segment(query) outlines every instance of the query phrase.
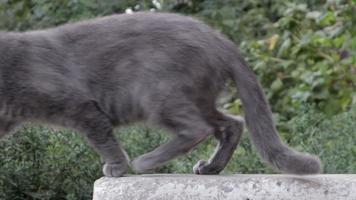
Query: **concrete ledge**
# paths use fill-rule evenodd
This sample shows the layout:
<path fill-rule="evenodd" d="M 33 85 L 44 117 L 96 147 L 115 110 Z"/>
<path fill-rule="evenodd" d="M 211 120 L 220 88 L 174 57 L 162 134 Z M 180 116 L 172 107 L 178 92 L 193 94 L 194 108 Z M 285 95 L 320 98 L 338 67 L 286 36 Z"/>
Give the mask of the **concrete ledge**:
<path fill-rule="evenodd" d="M 356 175 L 349 174 L 341 175 L 325 175 L 305 176 L 283 175 L 233 175 L 229 176 L 219 175 L 215 176 L 193 175 L 178 175 L 170 174 L 165 175 L 153 175 L 131 176 L 119 178 L 102 178 L 96 181 L 94 185 L 94 193 L 93 200 L 192 200 L 283 200 L 295 199 L 302 200 L 313 200 L 317 199 L 328 200 L 356 200 Z"/>

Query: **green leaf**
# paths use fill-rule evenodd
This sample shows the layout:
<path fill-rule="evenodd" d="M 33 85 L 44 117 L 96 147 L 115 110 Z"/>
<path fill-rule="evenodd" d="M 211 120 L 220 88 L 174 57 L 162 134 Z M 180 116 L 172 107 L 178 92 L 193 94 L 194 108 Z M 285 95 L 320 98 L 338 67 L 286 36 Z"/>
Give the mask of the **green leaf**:
<path fill-rule="evenodd" d="M 282 83 L 281 79 L 278 78 L 274 81 L 273 82 L 271 86 L 272 91 L 276 92 L 277 91 L 281 89 L 282 89 L 283 85 L 283 81 Z"/>
<path fill-rule="evenodd" d="M 334 24 L 336 20 L 335 14 L 331 11 L 329 11 L 324 14 L 320 16 L 320 17 L 317 21 L 318 24 L 322 26 L 328 26 Z"/>
<path fill-rule="evenodd" d="M 279 57 L 283 57 L 281 56 L 287 55 L 287 53 L 289 49 L 291 46 L 291 40 L 290 38 L 286 38 L 288 39 L 284 40 L 278 51 L 277 56 Z"/>

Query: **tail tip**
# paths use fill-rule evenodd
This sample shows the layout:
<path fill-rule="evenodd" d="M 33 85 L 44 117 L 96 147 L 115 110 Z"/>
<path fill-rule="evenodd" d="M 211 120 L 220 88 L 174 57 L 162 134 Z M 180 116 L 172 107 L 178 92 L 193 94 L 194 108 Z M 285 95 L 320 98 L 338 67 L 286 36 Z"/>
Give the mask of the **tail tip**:
<path fill-rule="evenodd" d="M 276 163 L 278 167 L 277 168 L 283 172 L 294 174 L 302 175 L 311 174 L 318 174 L 322 173 L 322 164 L 318 156 L 304 153 L 300 153 L 292 150 L 286 153 L 284 153 L 283 159 L 277 161 Z"/>
<path fill-rule="evenodd" d="M 301 161 L 299 170 L 298 167 L 296 173 L 299 174 L 318 174 L 322 173 L 322 165 L 320 160 L 318 156 L 308 154 L 304 154 L 303 156 L 304 161 Z"/>

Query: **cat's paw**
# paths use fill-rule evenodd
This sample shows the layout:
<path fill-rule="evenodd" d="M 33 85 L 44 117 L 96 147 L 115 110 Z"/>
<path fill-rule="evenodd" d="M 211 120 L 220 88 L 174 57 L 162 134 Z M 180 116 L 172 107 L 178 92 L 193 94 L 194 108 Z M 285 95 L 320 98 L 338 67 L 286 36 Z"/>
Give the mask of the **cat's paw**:
<path fill-rule="evenodd" d="M 199 160 L 196 165 L 194 165 L 193 169 L 193 173 L 196 174 L 204 175 L 213 174 L 219 174 L 221 170 L 219 167 L 215 166 L 211 163 L 207 161 L 203 160 Z"/>
<path fill-rule="evenodd" d="M 128 167 L 127 163 L 112 163 L 108 164 L 104 164 L 103 168 L 103 172 L 106 177 L 119 177 L 123 176 L 123 174 L 127 173 L 128 169 Z"/>
<path fill-rule="evenodd" d="M 205 164 L 206 166 L 207 161 L 203 160 L 199 160 L 193 167 L 193 173 L 196 174 L 200 174 L 200 170 Z"/>

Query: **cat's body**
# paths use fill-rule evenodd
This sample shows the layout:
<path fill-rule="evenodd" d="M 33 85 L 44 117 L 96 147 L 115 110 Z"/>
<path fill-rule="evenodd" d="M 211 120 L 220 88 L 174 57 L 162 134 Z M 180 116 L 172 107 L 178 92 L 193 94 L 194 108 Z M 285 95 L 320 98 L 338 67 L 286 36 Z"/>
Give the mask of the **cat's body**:
<path fill-rule="evenodd" d="M 51 29 L 21 33 L 0 33 L 0 120 L 1 136 L 22 122 L 31 121 L 43 122 L 73 128 L 83 132 L 94 147 L 105 161 L 104 174 L 108 176 L 120 176 L 127 171 L 128 164 L 126 156 L 112 136 L 113 127 L 137 121 L 144 120 L 172 131 L 176 136 L 173 140 L 157 149 L 134 160 L 132 165 L 136 171 L 142 172 L 161 165 L 173 158 L 189 151 L 200 142 L 210 135 L 215 135 L 220 142 L 214 155 L 208 162 L 200 161 L 194 168 L 194 172 L 200 174 L 218 173 L 225 167 L 238 143 L 242 132 L 243 123 L 241 119 L 223 114 L 216 110 L 216 99 L 227 78 L 233 78 L 237 85 L 246 114 L 246 120 L 253 140 L 262 157 L 279 170 L 294 173 L 319 173 L 320 164 L 317 158 L 290 150 L 280 140 L 271 119 L 271 114 L 261 88 L 252 72 L 237 51 L 234 44 L 204 24 L 194 19 L 173 14 L 138 13 L 131 15 L 117 15 L 66 25 Z"/>

